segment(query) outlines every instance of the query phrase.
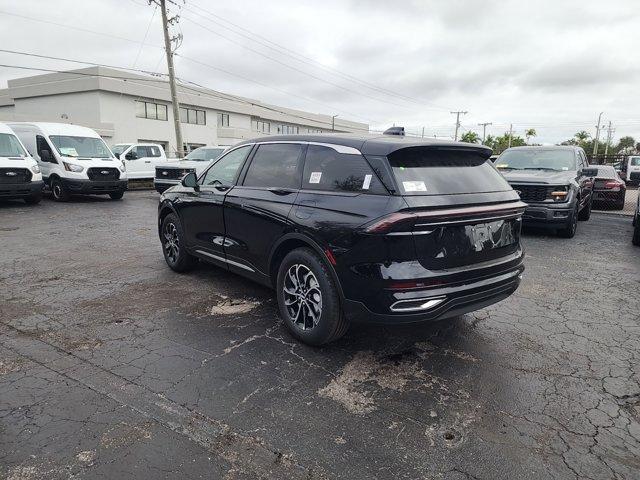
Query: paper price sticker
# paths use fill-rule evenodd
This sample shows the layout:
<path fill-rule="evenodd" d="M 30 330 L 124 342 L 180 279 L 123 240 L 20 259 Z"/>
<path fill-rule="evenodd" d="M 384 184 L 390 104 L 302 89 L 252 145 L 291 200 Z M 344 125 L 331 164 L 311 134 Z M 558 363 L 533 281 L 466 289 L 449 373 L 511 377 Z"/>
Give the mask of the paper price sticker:
<path fill-rule="evenodd" d="M 365 175 L 362 187 L 363 190 L 367 190 L 370 188 L 370 184 L 372 179 L 372 175 L 370 174 L 366 174 L 368 175 Z"/>
<path fill-rule="evenodd" d="M 319 184 L 321 179 L 322 173 L 323 172 L 312 172 L 310 176 L 309 183 L 312 184 Z"/>
<path fill-rule="evenodd" d="M 427 190 L 425 183 L 422 181 L 403 181 L 403 187 L 406 193 L 407 192 L 426 192 Z"/>

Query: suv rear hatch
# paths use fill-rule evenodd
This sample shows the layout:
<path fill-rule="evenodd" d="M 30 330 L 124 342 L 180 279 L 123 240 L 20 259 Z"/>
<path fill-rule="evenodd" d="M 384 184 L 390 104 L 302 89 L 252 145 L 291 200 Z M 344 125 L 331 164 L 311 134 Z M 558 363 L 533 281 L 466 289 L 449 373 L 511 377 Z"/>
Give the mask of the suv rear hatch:
<path fill-rule="evenodd" d="M 413 146 L 395 151 L 386 156 L 395 191 L 405 199 L 407 208 L 393 215 L 392 221 L 381 227 L 382 220 L 369 226 L 368 230 L 374 232 L 386 229 L 390 235 L 405 235 L 410 233 L 413 238 L 417 259 L 428 270 L 444 270 L 493 260 L 510 255 L 518 250 L 522 213 L 525 206 L 511 187 L 488 159 L 490 153 L 488 149 L 452 147 L 417 147 Z"/>

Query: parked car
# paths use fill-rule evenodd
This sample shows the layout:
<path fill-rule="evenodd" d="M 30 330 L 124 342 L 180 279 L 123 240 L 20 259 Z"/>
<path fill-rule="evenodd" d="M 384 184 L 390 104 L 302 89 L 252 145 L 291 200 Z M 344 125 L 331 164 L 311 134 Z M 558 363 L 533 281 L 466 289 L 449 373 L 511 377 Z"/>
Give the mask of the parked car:
<path fill-rule="evenodd" d="M 190 172 L 194 172 L 199 176 L 209 165 L 209 163 L 217 158 L 225 151 L 226 147 L 207 146 L 197 148 L 192 151 L 183 159 L 164 164 L 156 167 L 155 171 L 154 184 L 156 190 L 161 193 L 167 189 L 180 183 L 183 176 Z"/>
<path fill-rule="evenodd" d="M 633 219 L 633 224 L 634 228 L 632 240 L 632 243 L 637 246 L 640 246 L 640 194 L 636 203 L 636 207 Z"/>
<path fill-rule="evenodd" d="M 640 185 L 640 155 L 632 155 L 627 158 L 623 170 L 625 176 L 624 180 L 631 185 Z"/>
<path fill-rule="evenodd" d="M 42 195 L 43 183 L 41 173 L 36 161 L 31 157 L 27 150 L 8 125 L 0 123 L 0 199 L 23 199 L 28 204 L 36 204 L 40 202 Z"/>
<path fill-rule="evenodd" d="M 117 144 L 113 146 L 112 150 L 115 156 L 121 160 L 125 165 L 127 172 L 128 179 L 149 179 L 154 178 L 156 166 L 163 165 L 169 163 L 162 145 L 150 143 L 135 143 L 133 144 Z"/>
<path fill-rule="evenodd" d="M 507 298 L 518 287 L 524 266 L 520 236 L 521 218 L 525 205 L 489 161 L 491 150 L 484 146 L 397 136 L 340 135 L 316 135 L 271 136 L 242 142 L 227 152 L 199 176 L 190 171 L 178 186 L 167 190 L 159 200 L 158 230 L 165 259 L 171 269 L 183 273 L 201 259 L 245 276 L 275 289 L 281 316 L 294 337 L 316 346 L 342 337 L 351 321 L 399 324 L 442 319 L 473 311 Z"/>
<path fill-rule="evenodd" d="M 601 206 L 610 207 L 620 210 L 624 208 L 626 192 L 626 184 L 619 176 L 614 167 L 609 165 L 592 166 L 597 169 L 598 172 L 594 180 L 593 191 L 593 203 Z"/>
<path fill-rule="evenodd" d="M 513 147 L 504 151 L 495 162 L 496 166 L 527 205 L 523 218 L 524 225 L 552 228 L 562 237 L 571 238 L 576 234 L 578 220 L 589 220 L 593 197 L 593 179 L 597 174 L 597 169 L 589 167 L 585 153 L 582 148 L 570 146 L 528 146 L 526 147 Z"/>
<path fill-rule="evenodd" d="M 51 190 L 53 199 L 57 201 L 67 201 L 72 194 L 107 194 L 113 199 L 121 199 L 127 188 L 127 174 L 121 161 L 115 158 L 110 150 L 98 134 L 92 129 L 76 125 L 57 123 L 10 123 L 9 125 L 37 161 L 45 183 Z"/>

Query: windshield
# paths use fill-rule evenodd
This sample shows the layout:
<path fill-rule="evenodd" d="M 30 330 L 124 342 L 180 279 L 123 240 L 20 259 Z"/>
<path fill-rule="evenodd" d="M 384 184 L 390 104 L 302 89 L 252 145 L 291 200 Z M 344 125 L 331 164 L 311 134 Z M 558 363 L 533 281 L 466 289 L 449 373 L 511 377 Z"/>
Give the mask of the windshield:
<path fill-rule="evenodd" d="M 428 149 L 417 147 L 401 149 L 389 155 L 388 160 L 403 195 L 436 195 L 495 192 L 512 190 L 510 186 L 489 160 L 480 154 L 474 152 L 450 150 Z"/>
<path fill-rule="evenodd" d="M 111 153 L 102 139 L 90 137 L 66 136 L 52 135 L 48 138 L 50 138 L 60 155 L 68 157 L 103 158 L 112 158 Z"/>
<path fill-rule="evenodd" d="M 10 134 L 0 133 L 0 157 L 21 157 L 26 156 L 26 153 L 17 139 L 14 135 Z"/>
<path fill-rule="evenodd" d="M 132 145 L 130 144 L 117 144 L 119 145 L 114 145 L 111 150 L 115 155 L 119 155 L 130 146 Z"/>
<path fill-rule="evenodd" d="M 561 171 L 576 170 L 576 164 L 575 155 L 573 150 L 546 149 L 534 149 L 526 150 L 508 150 L 502 153 L 496 161 L 496 167 L 500 169 L 530 170 L 554 170 Z"/>
<path fill-rule="evenodd" d="M 217 158 L 224 152 L 224 148 L 197 148 L 188 154 L 185 158 L 185 160 L 196 161 L 209 161 L 213 160 Z"/>

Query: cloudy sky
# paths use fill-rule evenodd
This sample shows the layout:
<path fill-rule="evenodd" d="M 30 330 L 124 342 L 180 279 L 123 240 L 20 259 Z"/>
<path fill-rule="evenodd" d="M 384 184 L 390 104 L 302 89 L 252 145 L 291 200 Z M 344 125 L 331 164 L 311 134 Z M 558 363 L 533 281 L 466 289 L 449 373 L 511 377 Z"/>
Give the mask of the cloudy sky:
<path fill-rule="evenodd" d="M 593 134 L 599 111 L 615 128 L 614 138 L 630 134 L 640 141 L 640 9 L 636 0 L 544 0 L 540 1 L 448 0 L 408 0 L 400 3 L 386 0 L 276 0 L 239 0 L 220 2 L 201 0 L 174 0 L 181 5 L 181 21 L 174 31 L 185 36 L 175 64 L 179 77 L 225 92 L 295 108 L 368 122 L 372 129 L 383 129 L 393 124 L 405 126 L 409 132 L 452 137 L 455 119 L 450 110 L 469 111 L 461 118 L 462 130 L 481 130 L 477 123 L 492 122 L 487 133 L 503 134 L 513 122 L 515 132 L 522 135 L 526 128 L 536 128 L 539 143 L 556 143 L 583 129 Z M 119 66 L 167 72 L 163 56 L 160 12 L 144 0 L 20 0 L 0 0 L 0 48 Z M 0 52 L 0 64 L 57 69 L 77 68 L 78 64 Z M 1 66 L 0 89 L 8 79 L 24 76 L 32 72 Z"/>

